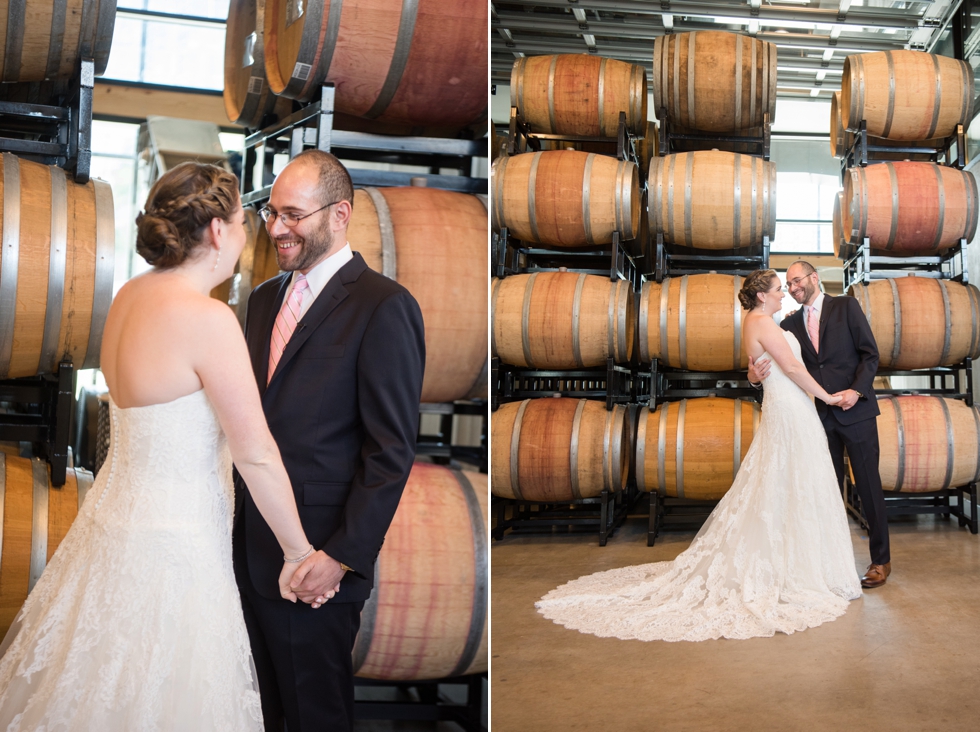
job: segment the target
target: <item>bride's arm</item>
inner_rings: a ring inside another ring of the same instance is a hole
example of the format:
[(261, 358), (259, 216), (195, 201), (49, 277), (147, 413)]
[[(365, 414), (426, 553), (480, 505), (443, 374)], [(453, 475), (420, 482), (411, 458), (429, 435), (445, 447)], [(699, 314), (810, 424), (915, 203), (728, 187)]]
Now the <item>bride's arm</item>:
[(301, 524), (289, 478), (282, 462), (278, 447), (268, 427), (242, 331), (232, 310), (216, 300), (210, 300), (202, 307), (201, 326), (194, 331), (202, 341), (195, 350), (196, 358), (194, 365), (226, 435), (233, 460), (259, 510), (279, 541), (285, 556), (292, 558), (303, 556), (311, 546)]
[(797, 359), (785, 337), (784, 332), (774, 321), (768, 318), (758, 318), (751, 325), (747, 325), (747, 335), (750, 340), (756, 340), (780, 367), (785, 374), (803, 390), (828, 404), (834, 405), (840, 401), (840, 397), (830, 395), (809, 373), (804, 364)]

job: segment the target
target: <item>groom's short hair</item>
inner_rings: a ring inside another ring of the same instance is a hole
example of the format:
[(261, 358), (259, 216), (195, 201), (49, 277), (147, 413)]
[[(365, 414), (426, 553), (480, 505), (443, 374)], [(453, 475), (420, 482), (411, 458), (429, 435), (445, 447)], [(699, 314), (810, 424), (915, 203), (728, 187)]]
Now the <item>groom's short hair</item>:
[(787, 269), (793, 266), (798, 265), (802, 267), (804, 271), (804, 276), (807, 276), (817, 271), (812, 264), (804, 260), (795, 260)]

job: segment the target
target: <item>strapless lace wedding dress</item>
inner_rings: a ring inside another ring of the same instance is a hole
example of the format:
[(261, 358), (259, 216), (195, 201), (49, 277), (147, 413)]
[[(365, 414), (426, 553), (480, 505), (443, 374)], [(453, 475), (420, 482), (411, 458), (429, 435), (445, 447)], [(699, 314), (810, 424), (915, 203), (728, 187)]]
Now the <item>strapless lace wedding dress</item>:
[[(673, 561), (625, 567), (581, 577), (550, 592), (536, 604), (539, 612), (560, 625), (599, 636), (641, 640), (698, 641), (721, 638), (739, 639), (773, 636), (776, 631), (791, 634), (838, 618), (861, 593), (846, 516), (822, 425), (811, 399), (774, 362), (765, 384), (765, 399), (758, 431), (730, 490), (719, 503), (689, 547)], [(800, 343), (787, 331), (786, 336), (796, 357), (800, 358)]]
[(111, 404), (111, 451), (73, 525), (16, 618), (0, 649), (0, 730), (57, 732), (110, 731), (263, 730), (257, 684), (232, 563), (232, 527), (234, 504), (230, 454), (212, 406), (202, 390), (168, 403), (122, 410)]

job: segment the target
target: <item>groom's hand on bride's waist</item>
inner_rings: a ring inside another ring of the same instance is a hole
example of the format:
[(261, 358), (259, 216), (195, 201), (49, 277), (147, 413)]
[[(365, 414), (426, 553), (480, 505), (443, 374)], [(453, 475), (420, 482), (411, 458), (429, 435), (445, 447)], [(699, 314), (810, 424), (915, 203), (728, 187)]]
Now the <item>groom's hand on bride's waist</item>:
[(760, 387), (762, 383), (768, 376), (770, 372), (770, 367), (771, 363), (769, 359), (763, 358), (756, 361), (750, 356), (748, 359), (748, 365), (749, 365), (747, 377), (750, 384), (756, 387)]

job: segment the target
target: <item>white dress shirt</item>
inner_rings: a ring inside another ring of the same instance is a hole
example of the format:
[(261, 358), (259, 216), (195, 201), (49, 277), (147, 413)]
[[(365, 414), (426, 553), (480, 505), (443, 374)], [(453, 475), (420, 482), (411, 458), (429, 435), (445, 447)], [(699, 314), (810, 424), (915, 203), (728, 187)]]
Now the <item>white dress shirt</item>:
[(804, 325), (809, 328), (809, 318), (816, 317), (818, 326), (825, 294), (821, 291), (811, 306), (804, 306), (806, 319)]
[[(304, 294), (298, 320), (302, 319), (312, 305), (316, 298), (335, 274), (348, 262), (354, 257), (349, 241), (344, 247), (327, 257), (312, 268), (306, 275), (309, 288)], [(291, 279), (289, 288), (286, 293), (283, 302), (287, 301), (291, 293), (299, 271), (294, 271)]]

